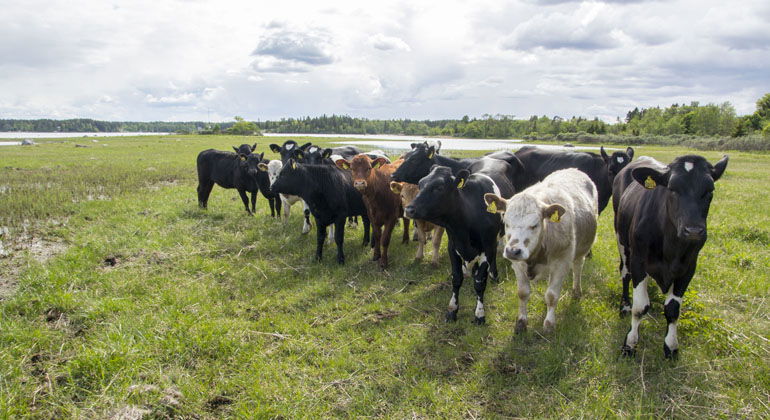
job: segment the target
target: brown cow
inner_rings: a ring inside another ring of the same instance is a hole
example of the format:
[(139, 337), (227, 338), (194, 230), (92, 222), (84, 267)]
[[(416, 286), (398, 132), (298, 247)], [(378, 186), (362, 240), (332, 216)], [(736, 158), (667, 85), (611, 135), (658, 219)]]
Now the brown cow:
[[(339, 168), (352, 171), (353, 185), (362, 195), (373, 228), (372, 237), (374, 242), (373, 261), (379, 260), (380, 269), (385, 269), (388, 265), (388, 249), (393, 229), (403, 211), (399, 197), (391, 192), (389, 184), (391, 175), (403, 161), (399, 160), (391, 164), (384, 158), (379, 158), (372, 160), (365, 154), (360, 154), (353, 157), (351, 161), (339, 159), (335, 162)], [(408, 221), (404, 218), (404, 233), (403, 242), (408, 242)]]
[[(428, 238), (428, 235), (432, 233), (432, 241), (433, 253), (431, 265), (438, 266), (439, 255), (439, 251), (444, 230), (445, 228), (423, 220), (415, 220), (416, 230), (418, 238), (418, 247), (415, 259), (419, 261), (423, 259), (424, 253), (424, 248)], [(390, 184), (391, 189), (394, 193), (399, 194), (402, 204), (403, 209), (412, 202), (420, 190), (417, 185), (392, 181)]]

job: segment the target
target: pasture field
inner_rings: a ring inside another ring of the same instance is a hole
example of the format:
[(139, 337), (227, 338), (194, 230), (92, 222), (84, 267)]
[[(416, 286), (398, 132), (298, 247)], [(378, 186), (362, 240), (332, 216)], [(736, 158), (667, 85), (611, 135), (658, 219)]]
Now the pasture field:
[[(660, 290), (651, 285), (652, 311), (644, 318), (636, 359), (619, 358), (620, 347), (631, 320), (619, 317), (620, 284), (611, 206), (602, 214), (592, 259), (585, 265), (582, 300), (572, 300), (566, 287), (557, 311), (556, 332), (542, 333), (544, 283), (533, 283), (528, 333), (513, 334), (518, 302), (514, 274), (504, 259), (498, 257), (501, 279), (486, 288), (487, 326), (472, 326), (474, 295), (470, 280), (463, 287), (458, 323), (446, 324), (443, 317), (450, 296), (449, 265), (444, 246), (439, 268), (413, 261), (416, 243), (400, 244), (400, 225), (391, 244), (391, 268), (381, 273), (361, 244), (362, 228), (346, 231), (346, 266), (338, 266), (328, 245), (322, 263), (314, 262), (315, 232), (303, 237), (297, 205), (287, 226), (270, 217), (266, 199), (259, 197), (256, 217), (246, 215), (236, 191), (214, 188), (207, 212), (197, 209), (195, 159), (200, 150), (256, 142), (260, 152), (281, 138), (165, 136), (161, 137), (80, 139), (28, 147), (0, 147), (0, 239), (10, 255), (0, 259), (0, 418), (310, 418), (365, 417), (408, 418), (563, 418), (567, 417), (770, 418), (770, 389), (770, 155), (733, 152), (726, 173), (717, 184), (709, 220), (709, 237), (685, 300), (679, 330), (680, 360), (664, 361), (662, 348), (665, 327)], [(638, 147), (635, 155), (651, 155), (665, 162), (688, 151), (680, 148)], [(714, 163), (722, 153), (700, 152)]]

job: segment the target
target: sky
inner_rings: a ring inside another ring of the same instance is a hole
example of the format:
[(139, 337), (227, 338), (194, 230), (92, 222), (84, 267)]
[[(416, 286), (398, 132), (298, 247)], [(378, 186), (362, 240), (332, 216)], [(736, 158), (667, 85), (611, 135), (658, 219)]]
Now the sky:
[(770, 90), (770, 0), (653, 0), (389, 1), (253, 1), (143, 0), (119, 1), (0, 0), (0, 118), (85, 118), (140, 121), (230, 121), (236, 114), (250, 120), (341, 114), (370, 118), (442, 119), (502, 114), (524, 119), (532, 115), (597, 117), (611, 122), (635, 107), (667, 106), (673, 103), (732, 103), (739, 115), (754, 112), (756, 100)]

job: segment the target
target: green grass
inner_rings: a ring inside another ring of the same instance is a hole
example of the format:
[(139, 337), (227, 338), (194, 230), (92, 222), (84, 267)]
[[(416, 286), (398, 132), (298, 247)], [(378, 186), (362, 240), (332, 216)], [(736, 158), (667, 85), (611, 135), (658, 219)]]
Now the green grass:
[[(513, 271), (500, 257), (501, 282), (487, 286), (487, 326), (472, 326), (473, 290), (468, 281), (462, 291), (459, 322), (447, 325), (442, 318), (450, 295), (448, 262), (444, 246), (440, 268), (413, 261), (416, 244), (391, 244), (391, 269), (382, 274), (360, 243), (362, 229), (346, 232), (347, 266), (338, 266), (328, 245), (323, 263), (313, 262), (315, 236), (301, 236), (299, 212), (296, 208), (287, 227), (270, 218), (266, 200), (259, 198), (256, 218), (247, 216), (235, 191), (214, 188), (207, 212), (198, 210), (195, 192), (195, 155), (209, 146), (229, 151), (242, 137), (173, 137), (109, 139), (0, 148), (0, 225), (9, 228), (3, 240), (7, 249), (20, 240), (65, 243), (67, 250), (44, 261), (40, 253), (23, 249), (0, 261), (0, 270), (11, 273), (16, 285), (0, 303), (0, 418), (113, 418), (132, 407), (149, 417), (250, 418), (388, 417), (393, 418), (617, 417), (766, 418), (770, 415), (770, 313), (767, 300), (770, 283), (770, 217), (768, 211), (770, 155), (733, 153), (725, 176), (718, 182), (709, 222), (709, 239), (686, 297), (679, 332), (680, 360), (673, 362), (663, 360), (663, 294), (651, 287), (652, 311), (644, 320), (637, 359), (619, 359), (619, 349), (630, 322), (617, 316), (620, 288), (610, 207), (602, 216), (593, 259), (586, 264), (582, 301), (563, 296), (558, 308), (556, 333), (542, 334), (544, 284), (535, 284), (530, 304), (531, 329), (523, 335), (512, 334), (518, 302)], [(687, 151), (679, 148), (638, 147), (636, 151), (666, 161)], [(257, 138), (260, 152), (279, 138)], [(117, 257), (117, 266), (107, 267), (103, 262), (108, 255)], [(705, 156), (714, 162), (721, 154), (706, 151)], [(76, 142), (92, 147), (75, 149)]]

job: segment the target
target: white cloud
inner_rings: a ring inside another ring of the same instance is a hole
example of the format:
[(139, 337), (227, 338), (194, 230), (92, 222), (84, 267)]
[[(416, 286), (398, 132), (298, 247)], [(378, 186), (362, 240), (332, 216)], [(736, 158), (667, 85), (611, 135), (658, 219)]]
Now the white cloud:
[(242, 1), (119, 0), (114, 4), (79, 0), (31, 0), (6, 4), (0, 17), (0, 112), (1, 118), (80, 117), (123, 120), (230, 119), (235, 115), (258, 119), (338, 113), (375, 118), (452, 118), (502, 113), (525, 117), (535, 114), (611, 118), (637, 106), (667, 105), (674, 102), (733, 102), (740, 113), (752, 112), (756, 100), (770, 87), (770, 62), (762, 59), (770, 48), (770, 40), (765, 29), (770, 10), (765, 0), (746, 0), (739, 8), (719, 0), (631, 1), (530, 0), (513, 2), (453, 0), (416, 2), (403, 1), (366, 3), (350, 0), (328, 2), (294, 1), (266, 4)]

